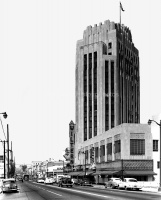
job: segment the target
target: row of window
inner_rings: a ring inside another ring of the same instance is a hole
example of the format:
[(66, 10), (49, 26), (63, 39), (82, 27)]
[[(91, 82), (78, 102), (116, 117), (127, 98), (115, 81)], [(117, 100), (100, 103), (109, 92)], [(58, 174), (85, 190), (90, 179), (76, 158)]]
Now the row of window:
[[(133, 52), (126, 47), (125, 48), (125, 55), (130, 58), (133, 58), (133, 62), (137, 65), (139, 63), (139, 59), (137, 55), (133, 54), (135, 53)], [(123, 51), (123, 46), (119, 41), (119, 50), (122, 51)]]
[[(97, 52), (94, 52), (94, 65), (93, 69), (94, 73), (94, 82), (92, 82), (92, 58), (93, 54), (91, 53), (89, 53), (88, 58), (88, 79), (88, 86), (87, 83), (87, 54), (84, 55), (84, 94), (86, 94), (87, 90), (87, 86), (88, 88), (88, 108), (87, 105), (87, 97), (84, 97), (84, 141), (88, 139), (92, 138), (92, 122), (93, 118), (92, 107), (92, 98), (94, 102), (94, 111), (96, 111), (94, 114), (95, 118), (94, 119), (94, 136), (98, 135), (97, 134), (97, 98), (95, 95), (97, 92)], [(87, 136), (87, 124), (88, 122), (89, 131), (88, 129), (89, 133)], [(89, 115), (88, 121), (87, 118), (87, 111)], [(94, 92), (93, 94), (92, 88), (94, 88)]]
[[(109, 109), (111, 109), (111, 128), (115, 127), (114, 126), (115, 117), (114, 112), (115, 108), (114, 97), (115, 96), (111, 95), (111, 107), (109, 107), (109, 102), (108, 104), (109, 99), (106, 95), (105, 98), (105, 130), (106, 132), (109, 128)], [(114, 67), (114, 61), (111, 61), (110, 68), (111, 66), (111, 70), (109, 70), (109, 61), (105, 61), (105, 94), (108, 94), (109, 90), (109, 72), (111, 72), (110, 77), (111, 75), (111, 85), (110, 83), (111, 87), (111, 94), (114, 94), (115, 93), (114, 84), (115, 83), (114, 78), (114, 70), (115, 72)]]
[[(130, 155), (145, 155), (145, 139), (130, 139)], [(105, 156), (105, 144), (101, 145), (100, 148), (98, 147), (93, 148), (88, 151), (87, 149), (85, 152), (85, 156), (88, 161), (88, 154), (90, 154), (90, 158), (92, 158), (96, 160), (99, 160), (96, 158), (100, 157), (100, 158)], [(108, 159), (111, 154), (111, 160), (112, 158), (112, 152), (116, 153), (120, 153), (121, 151), (121, 140), (117, 140), (116, 142), (115, 140), (113, 147), (111, 142), (106, 144), (107, 154)]]

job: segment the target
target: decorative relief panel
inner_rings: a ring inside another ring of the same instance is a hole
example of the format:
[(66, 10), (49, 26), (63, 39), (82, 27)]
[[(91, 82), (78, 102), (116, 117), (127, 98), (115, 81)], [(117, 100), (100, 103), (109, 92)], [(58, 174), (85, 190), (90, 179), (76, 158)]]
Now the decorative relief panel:
[(101, 140), (100, 143), (100, 145), (105, 145), (105, 140)]
[(94, 145), (94, 147), (98, 147), (99, 146), (97, 141)]
[(125, 161), (124, 159), (123, 163), (124, 169), (133, 170), (153, 170), (153, 161), (151, 160), (133, 160), (135, 161), (131, 160), (127, 160)]
[(88, 150), (88, 146), (86, 146), (85, 149), (86, 152)]
[(130, 139), (145, 139), (145, 134), (143, 133), (130, 133)]
[(120, 140), (121, 139), (121, 135), (119, 134), (118, 134), (114, 136), (114, 141)]
[(112, 137), (108, 138), (107, 139), (107, 143), (112, 143)]

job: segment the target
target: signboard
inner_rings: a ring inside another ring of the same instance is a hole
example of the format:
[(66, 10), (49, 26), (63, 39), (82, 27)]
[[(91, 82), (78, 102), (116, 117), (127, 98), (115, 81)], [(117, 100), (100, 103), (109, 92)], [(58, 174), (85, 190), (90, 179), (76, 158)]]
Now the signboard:
[(3, 174), (4, 172), (4, 163), (0, 163), (0, 174)]

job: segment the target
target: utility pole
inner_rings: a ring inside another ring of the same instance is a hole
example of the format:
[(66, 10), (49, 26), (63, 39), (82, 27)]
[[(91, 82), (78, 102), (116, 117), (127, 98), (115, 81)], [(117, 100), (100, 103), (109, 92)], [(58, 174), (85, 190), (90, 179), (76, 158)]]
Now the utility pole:
[(4, 143), (4, 180), (5, 178), (5, 170), (6, 172), (5, 168), (6, 164), (5, 159), (5, 141), (3, 141)]
[(9, 164), (10, 166), (9, 157), (9, 125), (7, 123), (7, 147), (8, 145), (7, 150), (8, 148), (7, 155), (8, 163), (7, 168), (8, 166), (7, 171), (7, 176), (9, 179)]

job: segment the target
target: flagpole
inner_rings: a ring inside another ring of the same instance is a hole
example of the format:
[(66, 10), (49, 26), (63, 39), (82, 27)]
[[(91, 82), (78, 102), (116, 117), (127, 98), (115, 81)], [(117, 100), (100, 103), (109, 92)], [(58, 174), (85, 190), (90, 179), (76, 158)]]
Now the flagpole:
[(120, 26), (121, 24), (121, 10), (120, 3), (119, 3), (120, 15)]

